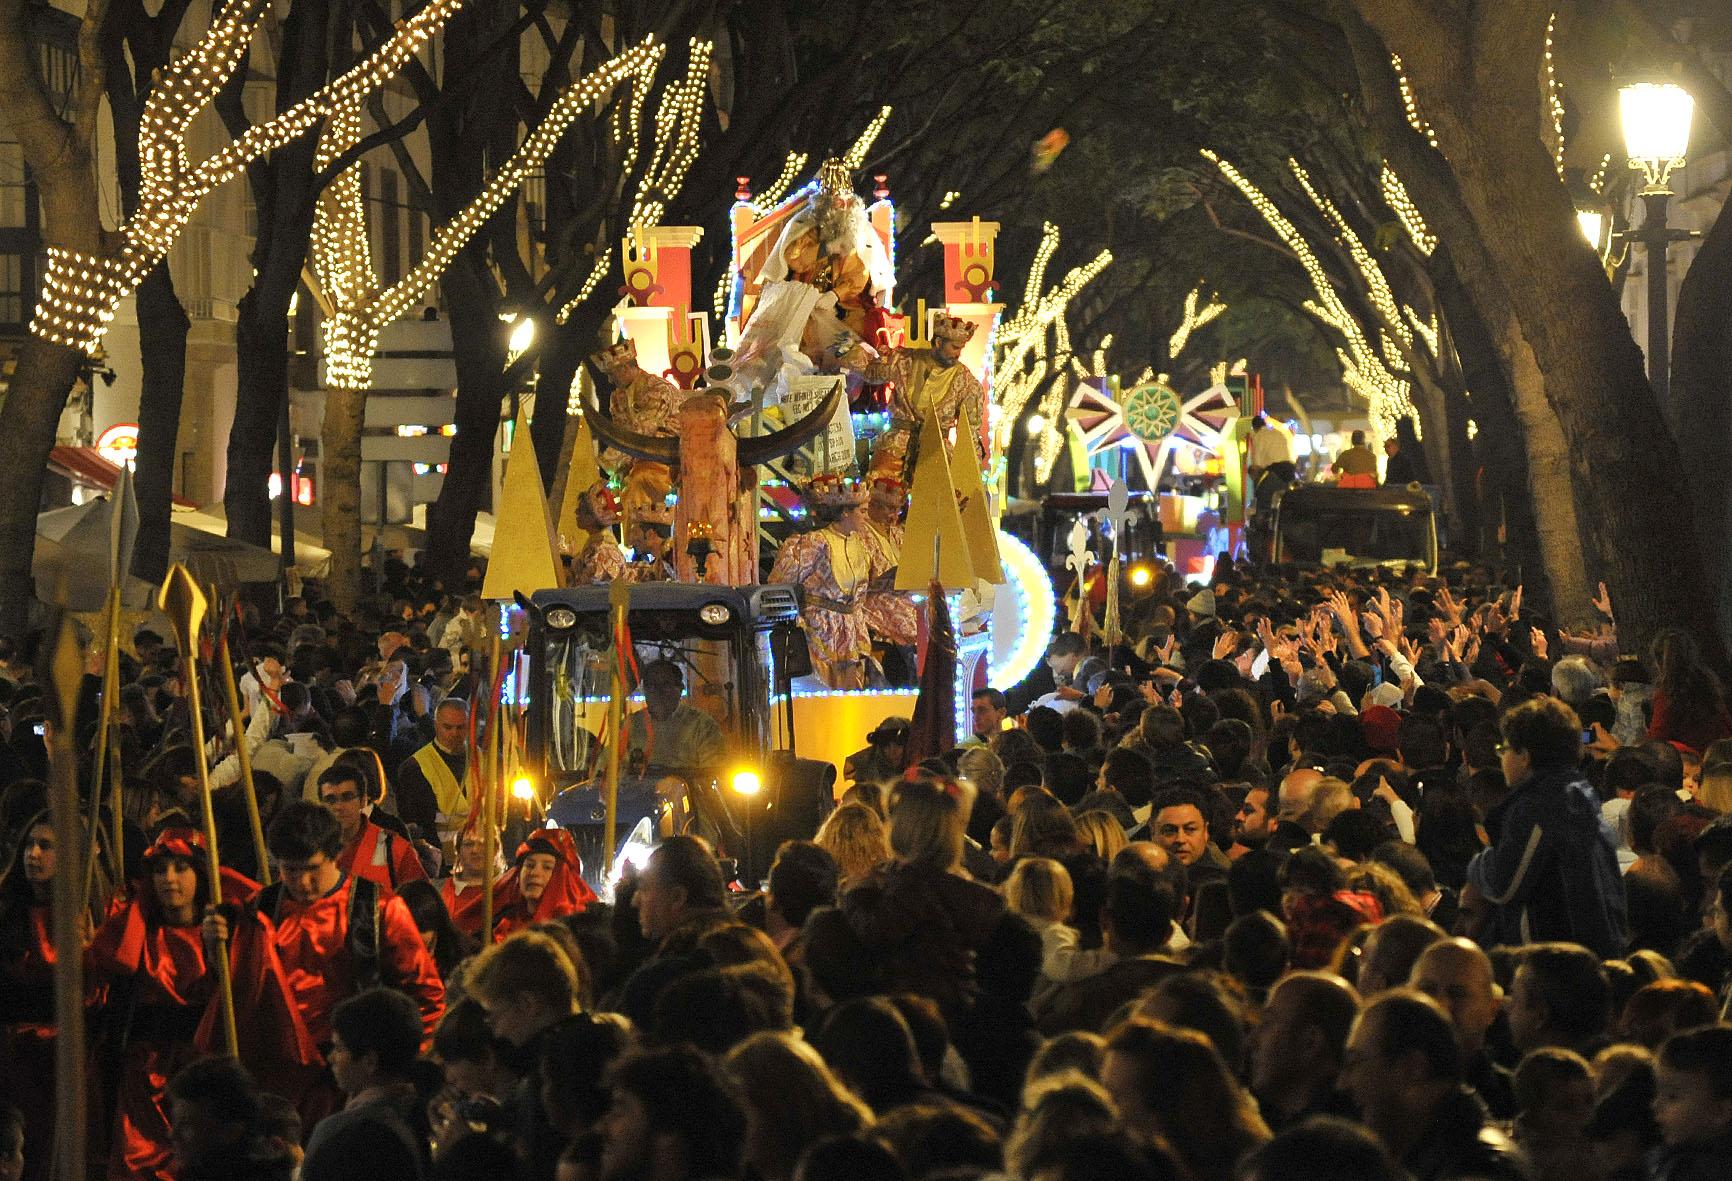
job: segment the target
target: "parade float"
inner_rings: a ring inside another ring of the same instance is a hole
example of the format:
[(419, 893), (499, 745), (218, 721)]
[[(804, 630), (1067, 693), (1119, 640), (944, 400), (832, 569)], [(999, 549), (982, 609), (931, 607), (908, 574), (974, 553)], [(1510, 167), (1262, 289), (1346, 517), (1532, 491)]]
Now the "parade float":
[(589, 877), (605, 889), (613, 853), (635, 855), (674, 831), (704, 831), (755, 881), (779, 839), (810, 835), (838, 792), (847, 760), (887, 716), (911, 717), (942, 748), (967, 739), (972, 690), (1018, 684), (1042, 657), (1058, 613), (1049, 575), (1029, 547), (998, 528), (1000, 461), (991, 384), (996, 224), (973, 219), (931, 226), (944, 255), (944, 291), (897, 308), (894, 207), (882, 176), (865, 203), (842, 161), (829, 160), (809, 182), (777, 201), (754, 201), (744, 179), (729, 216), (733, 260), (716, 319), (695, 310), (691, 261), (702, 227), (655, 227), (627, 239), (615, 338), (593, 358), (611, 390), (585, 401), (559, 512), (549, 512), (532, 462), (508, 461), (495, 549), (482, 596), (503, 604), (495, 681), (506, 718), (476, 762), (503, 790), (484, 793), (494, 821), (555, 822), (576, 833)]

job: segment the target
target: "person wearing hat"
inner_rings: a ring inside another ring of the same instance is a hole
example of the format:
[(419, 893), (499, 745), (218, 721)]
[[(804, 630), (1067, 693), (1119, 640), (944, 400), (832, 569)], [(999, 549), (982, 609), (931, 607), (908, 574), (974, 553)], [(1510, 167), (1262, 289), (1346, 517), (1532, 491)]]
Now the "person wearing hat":
[(806, 512), (819, 526), (808, 532), (794, 534), (781, 544), (767, 582), (796, 584), (804, 591), (801, 613), (815, 674), (831, 689), (865, 688), (867, 663), (871, 655), (871, 639), (861, 602), (872, 572), (871, 555), (865, 538), (867, 492), (862, 484), (823, 472), (808, 482), (802, 494)]
[(849, 756), (844, 762), (845, 776), (857, 783), (876, 783), (893, 779), (902, 774), (911, 721), (903, 717), (888, 717), (866, 736), (868, 747)]
[(665, 472), (648, 476), (627, 488), (622, 504), (626, 522), (626, 535), (632, 551), (632, 561), (626, 573), (627, 580), (635, 583), (673, 581), (675, 577), (671, 547), (674, 511)]
[(620, 519), (620, 503), (605, 481), (596, 481), (578, 499), (575, 513), (577, 526), (588, 534), (584, 547), (575, 557), (572, 568), (573, 585), (608, 583), (626, 574), (626, 557), (613, 532)]
[[(639, 364), (636, 344), (628, 339), (614, 342), (591, 357), (592, 363), (605, 375), (613, 387), (608, 406), (609, 417), (619, 426), (647, 436), (673, 437), (678, 434), (680, 409), (688, 394), (660, 376), (647, 372)], [(602, 470), (624, 482), (621, 511), (630, 530), (639, 510), (665, 494), (671, 483), (668, 465), (651, 460), (633, 459), (610, 447), (604, 448), (597, 459)]]
[[(871, 635), (889, 645), (912, 650), (918, 641), (918, 611), (910, 593), (896, 591), (893, 586), (904, 534), (901, 516), (906, 503), (907, 493), (900, 480), (885, 475), (871, 481), (864, 528), (860, 533), (869, 555), (871, 588), (862, 595), (861, 609)], [(911, 670), (914, 662), (910, 659), (906, 663)]]
[(535, 830), (517, 849), (516, 866), (500, 884), (502, 894), (510, 900), (501, 907), (493, 932), (493, 942), (501, 942), (517, 931), (584, 911), (597, 897), (582, 876), (581, 860), (571, 833), (561, 828)]
[[(234, 904), (250, 898), (258, 884), (225, 870), (215, 899), (210, 888), (204, 834), (189, 828), (166, 828), (142, 855), (146, 882), (97, 932), (86, 956), (92, 981), (111, 986), (117, 1012), (124, 1013), (109, 1176), (168, 1180), (175, 1176), (168, 1082), (187, 1063), (222, 1050), (221, 1004), (208, 957), (214, 946), (203, 939), (200, 921), (212, 901)], [(278, 1078), (318, 1063), (317, 1049), (290, 996), (283, 967), (264, 927), (245, 923), (228, 947), (240, 1054), (255, 1073)]]
[(873, 476), (887, 476), (906, 482), (911, 465), (915, 441), (928, 410), (935, 411), (939, 427), (948, 436), (965, 416), (975, 430), (985, 422), (986, 400), (981, 384), (967, 366), (959, 364), (961, 353), (977, 331), (974, 321), (939, 312), (932, 319), (930, 344), (903, 344), (888, 350), (865, 368), (864, 377), (870, 387), (890, 386), (891, 427), (874, 442), (870, 467)]

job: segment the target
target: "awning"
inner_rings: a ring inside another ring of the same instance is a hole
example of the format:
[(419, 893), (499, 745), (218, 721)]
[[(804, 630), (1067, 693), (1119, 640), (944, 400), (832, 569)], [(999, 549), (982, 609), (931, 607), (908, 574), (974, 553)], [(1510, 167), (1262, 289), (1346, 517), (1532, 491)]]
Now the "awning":
[[(104, 492), (112, 492), (119, 477), (120, 467), (106, 458), (94, 447), (59, 445), (52, 448), (48, 462), (49, 469), (77, 484)], [(186, 508), (196, 508), (195, 502), (175, 495), (171, 503)]]

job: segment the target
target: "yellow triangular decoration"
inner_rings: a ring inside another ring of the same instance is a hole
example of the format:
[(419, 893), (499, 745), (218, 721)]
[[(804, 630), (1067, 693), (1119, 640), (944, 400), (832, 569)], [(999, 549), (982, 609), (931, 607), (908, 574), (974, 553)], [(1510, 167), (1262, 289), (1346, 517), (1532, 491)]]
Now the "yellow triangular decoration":
[(513, 450), (506, 463), (500, 504), (495, 507), (495, 537), (481, 595), (488, 600), (509, 600), (517, 591), (527, 596), (535, 591), (559, 587), (562, 583), (555, 548), (553, 528), (542, 486), (526, 415), (520, 414), (513, 431)]
[(958, 450), (965, 458), (952, 466), (956, 488), (962, 499), (960, 514), (976, 578), (994, 586), (1006, 581), (996, 536), (997, 532), (980, 464), (974, 461), (976, 450), (973, 441), (979, 434), (965, 411), (958, 423)]
[(576, 555), (581, 552), (588, 539), (588, 533), (576, 524), (576, 511), (580, 496), (600, 478), (596, 450), (586, 417), (579, 415), (557, 518), (555, 522), (556, 536), (564, 553)]
[(925, 592), (934, 578), (935, 550), (938, 582), (947, 590), (971, 589), (975, 584), (974, 565), (957, 502), (956, 489), (951, 476), (944, 436), (933, 407), (928, 407), (918, 440), (918, 451), (911, 491), (911, 505), (905, 527), (895, 590)]

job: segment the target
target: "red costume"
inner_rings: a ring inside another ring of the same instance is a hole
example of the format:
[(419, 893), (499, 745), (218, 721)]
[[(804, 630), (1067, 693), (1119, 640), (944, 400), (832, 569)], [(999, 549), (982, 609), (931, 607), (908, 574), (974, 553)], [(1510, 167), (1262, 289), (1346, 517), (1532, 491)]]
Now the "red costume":
[[(499, 909), (494, 929), (494, 942), (500, 942), (516, 931), (584, 910), (597, 896), (582, 876), (581, 861), (571, 834), (562, 828), (536, 830), (517, 850), (517, 866), (500, 879), (502, 888), (508, 881), (510, 902)], [(533, 904), (522, 896), (518, 884), (524, 859), (533, 854), (545, 854), (554, 857), (555, 867), (547, 886)]]
[[(356, 961), (350, 938), (349, 917), (355, 878), (345, 874), (335, 888), (322, 897), (306, 903), (296, 902), (278, 888), (267, 889), (258, 900), (259, 917), (274, 922), (273, 940), (292, 994), (315, 1044), (324, 1045), (331, 1040), (331, 1013), (337, 1004), (359, 991)], [(405, 902), (393, 896), (385, 896), (378, 906), (377, 968), (381, 983), (404, 992), (418, 1005), (429, 1038), (444, 1010), (444, 987), (435, 962), (423, 942)]]
[[(474, 940), (480, 940), (483, 920), (484, 887), (477, 883), (460, 889), (454, 876), (443, 879), (441, 886), (441, 897), (455, 927), (467, 937)], [(518, 902), (516, 871), (512, 869), (494, 882), (494, 903), (496, 914)]]
[(338, 855), (337, 864), (344, 874), (355, 874), (376, 882), (389, 893), (394, 893), (405, 882), (426, 879), (426, 872), (410, 842), (363, 817), (357, 837)]
[[(199, 1057), (225, 1052), (215, 973), (209, 972), (200, 925), (176, 926), (165, 923), (153, 888), (148, 883), (99, 929), (86, 957), (90, 974), (115, 984), (114, 1007), (123, 1040), (113, 1142), (109, 1151), (108, 1176), (116, 1181), (133, 1178), (172, 1181), (173, 1175), (167, 1084), (177, 1071)], [(266, 924), (240, 924), (228, 949), (240, 1057), (268, 1087), (318, 1063), (318, 1053), (294, 1006)], [(190, 829), (168, 829), (145, 854), (145, 866), (162, 857), (186, 858), (202, 874), (205, 856), (202, 835)], [(224, 872), (219, 902), (240, 903), (257, 891), (257, 884)]]

